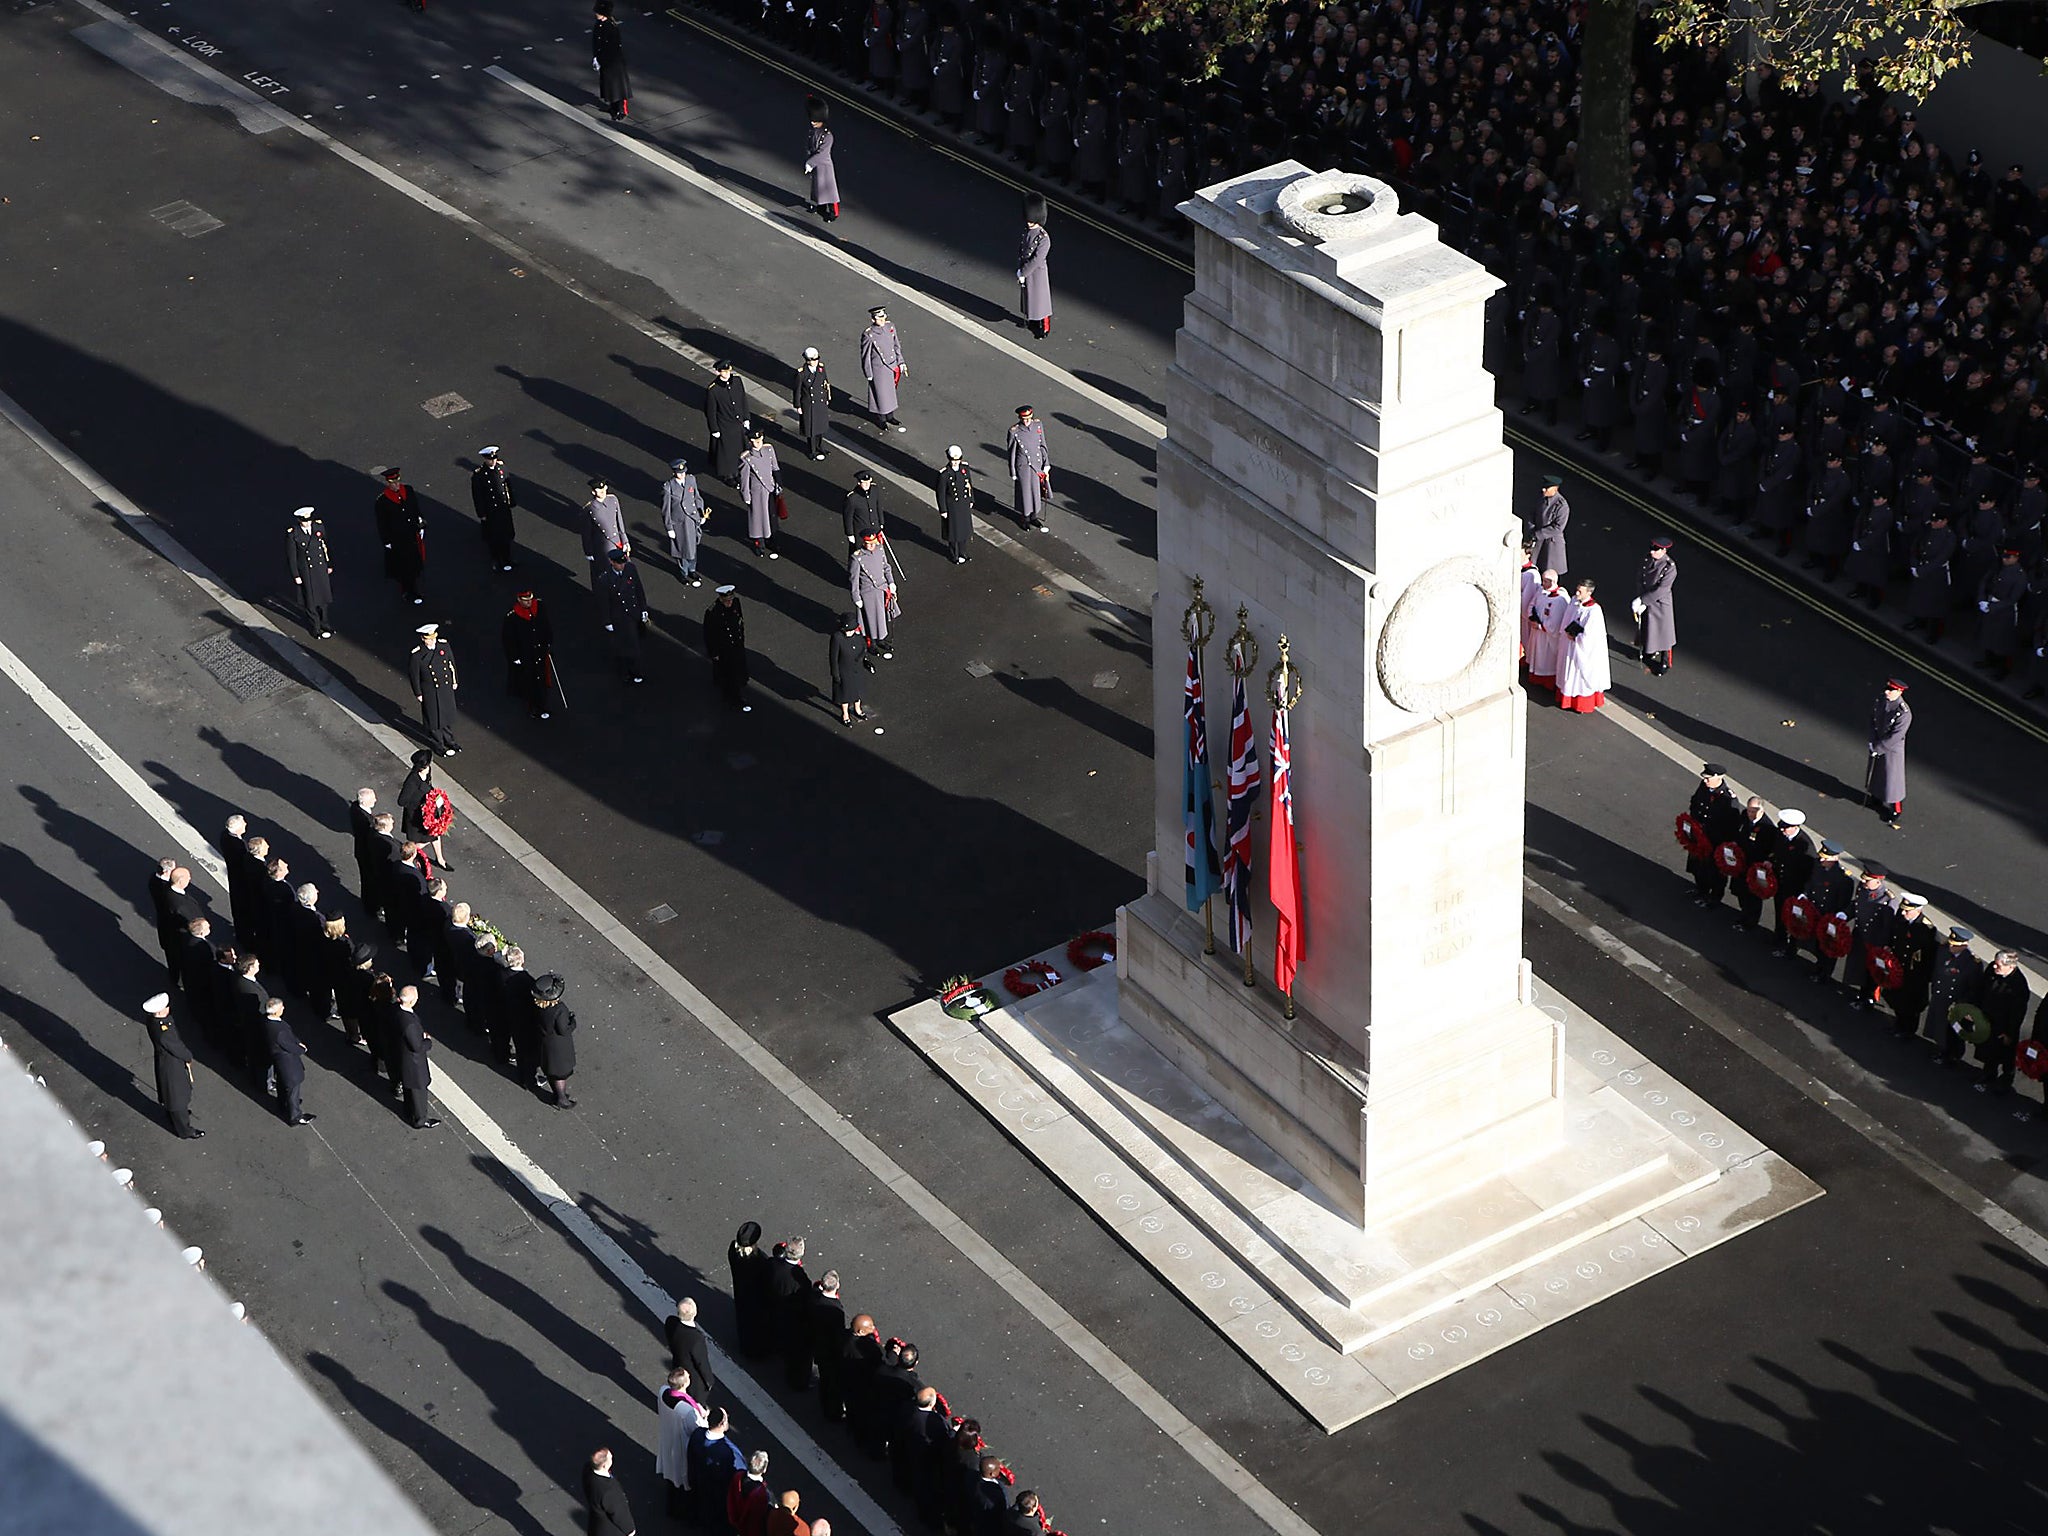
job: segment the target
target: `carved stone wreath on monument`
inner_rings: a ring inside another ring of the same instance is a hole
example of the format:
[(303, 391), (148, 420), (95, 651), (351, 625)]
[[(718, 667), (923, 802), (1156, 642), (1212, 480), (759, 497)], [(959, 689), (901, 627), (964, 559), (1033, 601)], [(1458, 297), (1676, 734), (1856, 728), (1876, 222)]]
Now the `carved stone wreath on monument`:
[(1398, 198), (1392, 186), (1361, 174), (1333, 170), (1307, 176), (1287, 184), (1277, 195), (1274, 212), (1279, 221), (1295, 233), (1320, 242), (1336, 236), (1355, 236), (1392, 222), (1399, 214)]
[(1400, 594), (1380, 633), (1375, 664), (1381, 689), (1394, 704), (1415, 714), (1433, 715), (1452, 711), (1492, 686), (1488, 673), (1498, 664), (1497, 650), (1505, 630), (1494, 586), (1494, 572), (1487, 562), (1475, 556), (1454, 556), (1426, 569)]

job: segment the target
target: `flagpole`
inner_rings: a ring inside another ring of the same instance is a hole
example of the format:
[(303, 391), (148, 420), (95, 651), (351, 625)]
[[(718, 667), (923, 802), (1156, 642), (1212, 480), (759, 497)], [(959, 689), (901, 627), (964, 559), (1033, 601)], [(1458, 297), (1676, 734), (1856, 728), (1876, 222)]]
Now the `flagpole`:
[[(1182, 633), (1190, 647), (1199, 654), (1214, 635), (1215, 619), (1214, 610), (1203, 597), (1204, 579), (1198, 575), (1192, 578), (1193, 597), (1183, 616)], [(1204, 923), (1204, 955), (1214, 955), (1216, 951), (1213, 930), (1212, 903), (1213, 892), (1204, 896), (1201, 909)], [(1204, 794), (1211, 793), (1207, 784), (1202, 786)]]
[[(1237, 627), (1226, 649), (1226, 661), (1241, 695), (1242, 683), (1255, 669), (1258, 653), (1258, 643), (1249, 629), (1247, 607), (1240, 603)], [(1248, 939), (1241, 944), (1243, 965), (1243, 984), (1248, 988), (1255, 986), (1253, 951)], [(1243, 898), (1246, 903), (1245, 929), (1249, 933), (1249, 892)], [(1235, 750), (1235, 721), (1233, 721), (1232, 754)]]

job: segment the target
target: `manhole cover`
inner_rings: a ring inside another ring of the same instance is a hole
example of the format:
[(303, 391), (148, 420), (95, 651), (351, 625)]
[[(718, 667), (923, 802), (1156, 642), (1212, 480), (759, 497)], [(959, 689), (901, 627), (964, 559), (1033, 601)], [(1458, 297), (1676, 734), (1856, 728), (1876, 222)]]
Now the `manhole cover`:
[(979, 679), (991, 676), (994, 668), (983, 662), (975, 661), (967, 664), (965, 669), (970, 676)]
[(239, 700), (245, 701), (280, 694), (297, 686), (293, 679), (278, 669), (241, 632), (225, 631), (188, 645), (187, 653)]
[(675, 919), (678, 915), (674, 908), (667, 903), (663, 903), (649, 910), (647, 916), (650, 921), (656, 924), (664, 924)]
[(450, 392), (422, 401), (422, 409), (433, 418), (440, 419), (472, 408), (471, 403), (458, 393)]
[(167, 227), (187, 238), (200, 236), (222, 227), (225, 222), (188, 201), (180, 200), (150, 210), (150, 216)]
[(1119, 674), (1113, 670), (1098, 672), (1093, 676), (1091, 686), (1097, 690), (1113, 690), (1119, 685)]

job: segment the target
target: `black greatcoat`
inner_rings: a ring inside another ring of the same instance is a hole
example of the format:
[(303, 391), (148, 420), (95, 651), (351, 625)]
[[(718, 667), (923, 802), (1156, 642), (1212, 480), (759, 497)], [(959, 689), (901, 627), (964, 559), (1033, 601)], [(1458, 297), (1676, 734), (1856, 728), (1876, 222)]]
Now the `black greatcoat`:
[(738, 374), (723, 381), (714, 378), (707, 387), (705, 409), (709, 445), (715, 475), (729, 484), (736, 483), (741, 458), (746, 446), (742, 439), (749, 416), (744, 385)]
[(387, 489), (376, 497), (375, 507), (379, 536), (385, 548), (384, 563), (386, 575), (409, 590), (416, 584), (425, 564), (423, 519), (416, 494), (409, 485), (400, 485), (396, 495)]
[(704, 1332), (701, 1326), (686, 1326), (672, 1314), (665, 1322), (665, 1332), (671, 1356), (671, 1367), (689, 1370), (691, 1380), (691, 1394), (701, 1402), (710, 1401), (715, 1388), (715, 1381), (708, 1357)]
[(808, 442), (823, 439), (829, 431), (831, 388), (825, 369), (821, 366), (814, 370), (806, 365), (799, 365), (792, 390), (793, 402), (800, 414), (800, 433)]
[(713, 666), (714, 680), (728, 703), (739, 704), (749, 679), (743, 611), (736, 596), (729, 606), (722, 600), (715, 601), (707, 611), (703, 622), (705, 650)]
[(601, 104), (611, 111), (623, 113), (631, 95), (631, 90), (621, 28), (616, 19), (601, 17), (595, 21), (592, 34), (592, 55), (598, 66), (598, 92)]
[(811, 1349), (809, 1301), (814, 1289), (802, 1264), (779, 1258), (772, 1261), (769, 1273), (770, 1294), (775, 1318), (775, 1336), (785, 1364), (785, 1380), (794, 1388), (801, 1389), (810, 1385)]
[(385, 856), (375, 826), (373, 813), (367, 811), (358, 803), (350, 803), (350, 825), (362, 904), (373, 919), (381, 914), (382, 895), (379, 883)]
[(174, 1131), (182, 1137), (190, 1128), (189, 1111), (193, 1088), (192, 1055), (171, 1019), (158, 1019), (151, 1017), (144, 1022), (152, 1052), (157, 1096)]
[(858, 632), (850, 633), (838, 630), (831, 638), (829, 656), (832, 702), (836, 706), (850, 706), (864, 702), (867, 671), (867, 644), (865, 636)]
[(473, 472), (471, 482), (473, 505), (479, 520), (481, 534), (493, 564), (502, 566), (510, 563), (514, 539), (514, 524), (512, 512), (517, 500), (505, 469), (494, 461), (481, 466)]
[(551, 665), (552, 626), (544, 606), (536, 599), (533, 617), (525, 617), (515, 610), (507, 613), (501, 625), (501, 641), (508, 669), (508, 691), (536, 714), (548, 708), (548, 691), (552, 678), (548, 670)]
[(430, 745), (444, 752), (455, 748), (457, 675), (447, 644), (437, 639), (431, 647), (423, 643), (415, 647), (410, 658), (409, 673), (412, 688), (421, 705), (423, 722)]
[(950, 553), (957, 558), (966, 557), (973, 541), (973, 493), (970, 473), (964, 466), (957, 468), (950, 465), (939, 472), (936, 487), (936, 501)]
[(737, 1341), (742, 1354), (757, 1358), (773, 1352), (776, 1337), (774, 1301), (770, 1288), (771, 1270), (779, 1263), (757, 1246), (743, 1252), (736, 1242), (729, 1246), (728, 1259), (731, 1274)]
[(534, 1006), (540, 1025), (544, 1074), (550, 1079), (564, 1080), (574, 1075), (576, 1063), (574, 1032), (578, 1023), (573, 1012), (561, 1004), (557, 1003), (550, 1006)]
[(300, 599), (307, 612), (311, 627), (317, 631), (327, 629), (332, 605), (331, 558), (320, 521), (315, 520), (302, 527), (296, 526), (288, 532), (288, 561)]

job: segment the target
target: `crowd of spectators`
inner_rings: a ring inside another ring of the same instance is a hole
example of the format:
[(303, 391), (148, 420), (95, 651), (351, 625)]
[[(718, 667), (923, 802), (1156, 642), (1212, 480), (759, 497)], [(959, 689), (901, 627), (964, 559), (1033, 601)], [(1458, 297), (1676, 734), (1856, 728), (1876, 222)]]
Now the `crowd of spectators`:
[[(1989, 663), (2009, 671), (2048, 624), (2048, 589), (2038, 526), (2028, 527), (2024, 470), (2048, 463), (2048, 185), (2030, 186), (2023, 166), (1984, 165), (1976, 150), (1934, 145), (1912, 110), (1875, 89), (1786, 88), (1766, 68), (1749, 78), (1713, 49), (1659, 50), (1647, 21), (1639, 28), (1630, 128), (1633, 191), (1617, 218), (1580, 206), (1578, 64), (1584, 7), (1548, 1), (1396, 0), (1316, 9), (1276, 7), (1266, 37), (1222, 50), (1217, 73), (1204, 79), (1202, 27), (1131, 29), (1104, 0), (954, 5), (953, 0), (710, 0), (736, 19), (1123, 213), (1175, 229), (1175, 206), (1194, 188), (1285, 157), (1378, 175), (1508, 283), (1490, 321), (1489, 364), (1532, 408), (1579, 405), (1583, 436), (1610, 447), (1616, 427), (1636, 467), (1677, 470), (1705, 497), (1725, 475), (1756, 469), (1789, 412), (1800, 460), (1788, 474), (1790, 550), (1837, 574), (1849, 551), (1832, 552), (1838, 510), (1853, 530), (1873, 505), (1856, 469), (1874, 436), (1885, 436), (1896, 463), (1918, 442), (1940, 496), (1959, 498), (1958, 542), (1969, 542), (1974, 562), (1949, 597), (1964, 615), (1978, 602), (1988, 559), (2017, 544), (2029, 594), (2016, 628), (2026, 644)], [(1895, 514), (1884, 559), (1886, 578), (1901, 590), (1922, 529)], [(1588, 365), (1601, 333), (1614, 349), (1618, 410), (1582, 400), (1595, 371)], [(1822, 553), (1805, 548), (1816, 498), (1833, 501), (1827, 479), (1832, 448), (1851, 471), (1846, 502), (1823, 513)], [(1741, 407), (1762, 439), (1723, 445)], [(1987, 486), (1994, 503), (1970, 540), (1960, 537)]]

